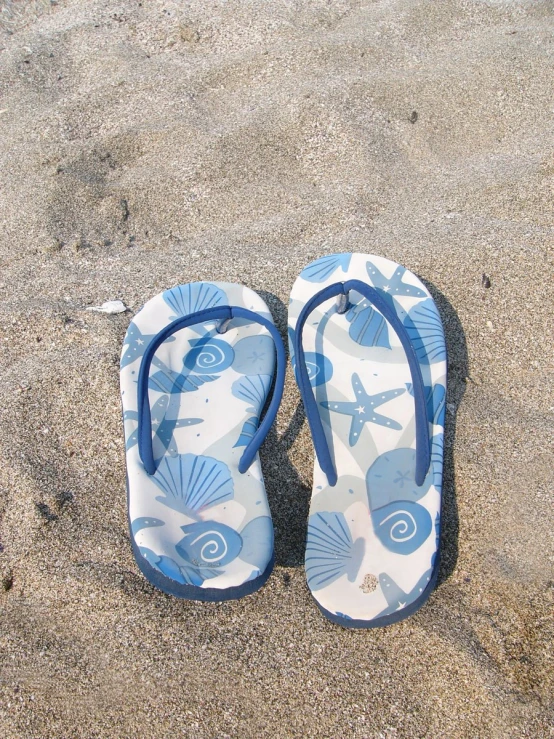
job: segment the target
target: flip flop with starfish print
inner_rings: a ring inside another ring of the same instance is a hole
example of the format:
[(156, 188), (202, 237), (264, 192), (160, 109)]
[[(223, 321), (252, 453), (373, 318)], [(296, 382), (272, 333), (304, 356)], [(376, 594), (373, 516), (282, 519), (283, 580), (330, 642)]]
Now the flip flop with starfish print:
[[(258, 450), (275, 417), (282, 393), (285, 373), (285, 351), (266, 304), (254, 291), (237, 284), (200, 282), (178, 286), (152, 298), (132, 320), (125, 337), (121, 359), (121, 392), (126, 448), (128, 503), (132, 547), (139, 569), (156, 587), (180, 598), (218, 602), (241, 597), (261, 588), (273, 567), (273, 529), (258, 454)], [(264, 417), (260, 418), (275, 374), (274, 392)]]
[(433, 588), (438, 570), (446, 381), (446, 349), (441, 319), (429, 291), (413, 273), (393, 262), (378, 256), (343, 253), (323, 257), (306, 266), (293, 286), (289, 308), (289, 338), (291, 358), (313, 438), (316, 453), (305, 560), (308, 585), (322, 612), (332, 621), (347, 627), (364, 628), (387, 625), (409, 616), (423, 604)]

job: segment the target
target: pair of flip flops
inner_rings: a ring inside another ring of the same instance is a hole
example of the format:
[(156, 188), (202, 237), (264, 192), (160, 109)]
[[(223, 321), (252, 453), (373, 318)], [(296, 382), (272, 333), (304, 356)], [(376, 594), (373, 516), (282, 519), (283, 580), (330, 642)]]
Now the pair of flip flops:
[[(352, 627), (384, 626), (412, 614), (429, 596), (438, 573), (446, 370), (446, 352), (442, 323), (430, 293), (414, 274), (395, 263), (377, 256), (345, 253), (322, 257), (306, 267), (293, 285), (289, 308), (289, 343), (291, 359), (313, 437), (316, 454), (306, 547), (306, 575), (309, 588), (322, 612), (333, 622)], [(199, 282), (176, 287), (151, 299), (133, 319), (125, 337), (121, 362), (121, 389), (126, 446), (128, 502), (132, 547), (139, 567), (148, 580), (169, 594), (194, 600), (220, 601), (242, 597), (262, 587), (273, 567), (273, 528), (257, 451), (274, 421), (283, 392), (286, 365), (285, 350), (266, 303), (254, 291), (236, 284)]]

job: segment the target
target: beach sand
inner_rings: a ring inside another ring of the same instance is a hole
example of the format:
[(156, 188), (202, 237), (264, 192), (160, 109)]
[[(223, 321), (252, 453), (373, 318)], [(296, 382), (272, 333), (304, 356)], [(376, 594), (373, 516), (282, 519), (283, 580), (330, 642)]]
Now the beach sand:
[[(553, 353), (554, 16), (552, 2), (488, 0), (307, 2), (76, 0), (18, 3), (0, 0), (0, 36), (0, 734), (3, 738), (96, 737), (369, 737), (553, 737), (554, 560), (552, 500)], [(434, 294), (444, 320), (450, 357), (444, 521), (440, 582), (426, 605), (411, 618), (384, 629), (350, 632), (322, 618), (306, 587), (303, 560), (313, 449), (290, 367), (279, 419), (263, 448), (262, 461), (276, 532), (276, 569), (265, 587), (253, 596), (220, 605), (179, 601), (158, 591), (142, 577), (133, 559), (127, 526), (124, 451), (119, 396), (119, 354), (129, 319), (152, 295), (179, 283), (198, 280), (240, 281), (263, 294), (285, 336), (287, 295), (298, 272), (313, 258), (341, 250), (385, 255), (419, 274)], [(120, 298), (131, 312), (112, 316), (87, 312), (85, 308)]]

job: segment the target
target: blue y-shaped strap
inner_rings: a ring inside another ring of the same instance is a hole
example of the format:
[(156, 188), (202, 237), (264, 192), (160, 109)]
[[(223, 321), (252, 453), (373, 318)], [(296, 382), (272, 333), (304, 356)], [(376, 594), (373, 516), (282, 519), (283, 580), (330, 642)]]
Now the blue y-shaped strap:
[(265, 318), (254, 312), (238, 306), (221, 306), (202, 310), (177, 319), (169, 324), (152, 339), (145, 351), (139, 371), (137, 394), (138, 406), (138, 449), (141, 460), (148, 474), (152, 475), (157, 471), (153, 454), (151, 412), (148, 391), (149, 371), (155, 353), (161, 344), (170, 336), (181, 329), (197, 324), (214, 320), (228, 321), (234, 318), (244, 318), (262, 325), (269, 331), (275, 343), (277, 362), (276, 379), (272, 398), (266, 413), (255, 434), (244, 450), (238, 466), (239, 472), (244, 473), (250, 466), (274, 420), (283, 394), (286, 358), (281, 336), (273, 324)]
[(422, 485), (430, 465), (431, 456), (428, 422), (424, 385), (418, 358), (410, 337), (394, 309), (389, 303), (376, 289), (361, 281), (353, 279), (342, 283), (335, 283), (321, 290), (306, 303), (298, 318), (294, 338), (297, 380), (313, 438), (315, 450), (320, 467), (324, 471), (331, 486), (337, 485), (337, 474), (325, 435), (322, 422), (309, 378), (302, 342), (303, 328), (308, 317), (316, 307), (331, 298), (341, 295), (348, 295), (349, 291), (353, 290), (359, 293), (372, 303), (394, 329), (405, 351), (411, 373), (415, 406), (416, 438), (416, 458), (415, 481), (418, 486)]

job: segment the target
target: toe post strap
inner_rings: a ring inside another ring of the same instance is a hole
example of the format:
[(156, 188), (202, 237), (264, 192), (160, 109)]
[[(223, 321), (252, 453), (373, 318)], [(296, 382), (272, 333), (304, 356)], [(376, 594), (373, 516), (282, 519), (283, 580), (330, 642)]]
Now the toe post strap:
[(337, 484), (337, 471), (325, 435), (321, 418), (311, 385), (302, 342), (304, 326), (309, 316), (319, 305), (332, 298), (337, 298), (337, 313), (344, 314), (349, 306), (348, 296), (350, 291), (357, 291), (376, 308), (388, 322), (398, 336), (406, 355), (411, 375), (415, 405), (416, 441), (416, 457), (415, 480), (418, 486), (422, 485), (429, 469), (431, 460), (431, 449), (429, 433), (429, 421), (427, 411), (424, 384), (419, 361), (412, 341), (402, 322), (391, 304), (377, 289), (360, 280), (353, 279), (343, 282), (338, 282), (325, 287), (313, 296), (304, 306), (298, 318), (293, 342), (296, 361), (297, 380), (313, 438), (316, 455), (320, 466), (327, 477), (330, 486)]
[(245, 449), (238, 465), (239, 472), (245, 473), (252, 463), (276, 416), (283, 393), (285, 375), (286, 355), (281, 337), (273, 323), (259, 314), (242, 307), (229, 305), (208, 308), (178, 318), (164, 328), (151, 340), (142, 358), (137, 385), (138, 431), (138, 453), (148, 475), (154, 475), (157, 469), (153, 453), (151, 411), (148, 387), (150, 369), (154, 355), (163, 342), (179, 330), (210, 321), (219, 321), (217, 333), (224, 333), (228, 330), (233, 319), (238, 317), (261, 325), (268, 330), (274, 342), (276, 351), (276, 372), (273, 394), (266, 413), (253, 437)]

